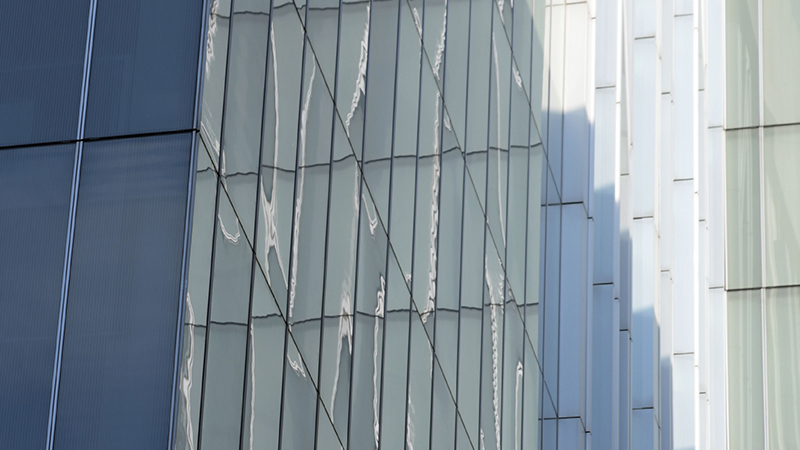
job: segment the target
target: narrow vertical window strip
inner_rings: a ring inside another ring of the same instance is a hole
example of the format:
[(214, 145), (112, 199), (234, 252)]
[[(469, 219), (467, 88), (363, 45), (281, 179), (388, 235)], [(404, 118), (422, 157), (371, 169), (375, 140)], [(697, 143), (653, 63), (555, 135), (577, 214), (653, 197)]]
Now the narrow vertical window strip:
[(52, 450), (55, 431), (57, 405), (63, 344), (66, 308), (68, 293), (74, 234), (74, 230), (82, 153), (88, 91), (96, 13), (97, 0), (91, 0), (89, 9), (86, 46), (85, 50), (78, 129), (77, 136), (78, 141), (76, 146), (72, 182), (69, 217), (62, 283), (57, 337), (54, 361), (53, 376), (48, 424), (47, 445), (47, 450)]
[[(196, 174), (198, 143), (197, 132), (193, 132), (191, 146), (189, 150), (191, 153), (189, 165), (187, 200), (185, 211), (183, 250), (181, 265), (181, 276), (177, 316), (172, 389), (171, 395), (170, 420), (168, 439), (168, 449), (172, 450), (174, 446), (175, 429), (176, 423), (178, 399), (181, 394), (181, 361), (183, 345), (184, 315), (184, 306), (188, 304), (191, 309), (191, 304), (188, 298), (188, 271), (191, 241), (192, 223)], [(190, 378), (186, 393), (187, 405), (191, 380)], [(187, 424), (191, 425), (191, 420), (187, 420)], [(193, 311), (189, 312), (193, 317)]]

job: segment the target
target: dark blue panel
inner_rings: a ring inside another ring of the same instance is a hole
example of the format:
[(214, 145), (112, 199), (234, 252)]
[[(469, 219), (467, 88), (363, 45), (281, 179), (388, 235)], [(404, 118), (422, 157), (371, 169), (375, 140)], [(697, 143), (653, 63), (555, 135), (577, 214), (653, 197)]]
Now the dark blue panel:
[(54, 1), (48, 0), (0, 0), (0, 44), (0, 125), (0, 146), (61, 141), (76, 139), (89, 11), (89, 0)]
[(202, 20), (202, 0), (98, 0), (85, 132), (87, 137), (110, 136), (185, 129), (191, 128), (196, 86), (197, 66)]
[(58, 323), (62, 274), (65, 255), (75, 145), (0, 150), (0, 312), (0, 412), (0, 447), (12, 449), (43, 449), (46, 443), (49, 409)]
[(181, 266), (191, 149), (191, 133), (87, 143), (84, 148), (79, 189), (56, 424), (55, 449), (167, 449), (176, 330), (180, 299)]

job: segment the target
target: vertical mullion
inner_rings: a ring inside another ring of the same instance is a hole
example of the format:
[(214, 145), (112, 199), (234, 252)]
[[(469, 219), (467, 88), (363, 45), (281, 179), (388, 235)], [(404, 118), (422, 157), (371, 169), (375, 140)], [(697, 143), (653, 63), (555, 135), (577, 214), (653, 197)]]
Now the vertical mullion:
[[(353, 148), (356, 159), (356, 169), (360, 178), (356, 202), (365, 208), (369, 206), (363, 198), (364, 186), (366, 182), (364, 174), (365, 156), (365, 142), (367, 118), (367, 100), (369, 84), (369, 51), (371, 43), (372, 9), (373, 0), (369, 0), (369, 5), (367, 17), (367, 28), (370, 32), (367, 36), (367, 60), (365, 61), (364, 88), (363, 102), (364, 108), (362, 124), (361, 149), (360, 165), (358, 159), (357, 150)], [(361, 229), (361, 206), (358, 206), (356, 214), (356, 239), (352, 313), (352, 338), (353, 346), (357, 345), (356, 340), (358, 308), (358, 298), (359, 290), (358, 285), (359, 277)], [(348, 397), (347, 449), (350, 447), (352, 420), (352, 412), (353, 384), (356, 355), (351, 353), (350, 364), (350, 375)], [(376, 209), (376, 217), (378, 213), (377, 206), (373, 205)]]
[[(461, 217), (459, 264), (459, 274), (458, 297), (459, 306), (458, 315), (458, 323), (457, 328), (458, 332), (456, 358), (456, 373), (455, 388), (456, 410), (458, 410), (460, 373), (461, 323), (462, 310), (463, 268), (465, 209), (467, 166), (467, 154), (466, 154), (468, 131), (467, 122), (469, 107), (469, 75), (471, 36), (471, 32), (472, 8), (473, 0), (469, 0), (469, 7), (467, 33), (467, 51), (465, 93), (464, 132), (463, 142), (461, 152), (464, 162), (462, 170)], [(454, 422), (454, 448), (457, 448), (458, 436), (458, 425), (460, 414), (459, 412)], [(461, 421), (466, 433), (466, 425), (462, 419)], [(467, 436), (469, 439), (469, 434), (467, 431)]]
[[(320, 313), (320, 330), (317, 373), (318, 395), (315, 409), (314, 450), (319, 447), (319, 434), (320, 404), (324, 406), (321, 394), (321, 382), (323, 362), (325, 307), (327, 290), (328, 262), (328, 253), (330, 238), (331, 195), (335, 154), (337, 107), (339, 58), (339, 51), (341, 35), (341, 27), (343, 0), (339, 0), (337, 19), (337, 33), (335, 63), (333, 86), (333, 101), (331, 117), (331, 134), (329, 160), (328, 185), (326, 208), (326, 227), (323, 262), (322, 293)], [(336, 433), (332, 418), (333, 410), (326, 413), (331, 423), (332, 429)], [(310, 0), (307, 0), (306, 8), (310, 10)], [(303, 24), (307, 26), (308, 20)]]
[[(490, 156), (491, 124), (491, 120), (487, 120), (486, 156), (484, 204), (483, 218), (484, 218), (483, 266), (481, 276), (482, 280), (481, 299), (481, 335), (479, 377), (478, 428), (478, 437), (481, 447), (483, 440), (482, 436), (483, 388), (483, 380), (484, 332), (485, 312), (486, 308), (485, 301), (486, 290), (488, 287), (486, 278), (488, 274), (488, 269), (487, 250), (489, 237), (488, 236), (488, 201)], [(491, 62), (494, 56), (495, 47), (492, 44), (494, 33), (494, 3), (492, 0), (491, 5), (490, 23), (489, 46), (489, 62), (488, 67), (489, 73), (488, 84), (487, 88), (489, 92), (487, 106), (487, 119), (491, 119), (492, 93), (491, 87), (493, 76), (492, 66)]]
[[(386, 228), (387, 239), (386, 248), (385, 276), (386, 278), (386, 292), (389, 292), (389, 268), (390, 262), (393, 252), (391, 241), (392, 197), (393, 199), (393, 174), (395, 154), (396, 121), (397, 115), (397, 95), (398, 93), (397, 84), (399, 73), (399, 57), (402, 8), (403, 0), (398, 0), (396, 41), (395, 56), (395, 70), (393, 94), (392, 125), (390, 151), (390, 159), (389, 182)], [(377, 448), (380, 450), (383, 434), (384, 377), (385, 373), (385, 357), (386, 351), (385, 346), (387, 334), (387, 323), (388, 308), (384, 297), (384, 302), (383, 313), (384, 321), (381, 356), (380, 397), (378, 424), (379, 423)]]
[[(532, 120), (531, 111), (533, 107), (532, 101), (533, 95), (532, 89), (533, 67), (533, 45), (530, 45), (529, 68), (529, 76), (532, 78), (529, 81), (528, 110), (526, 111), (529, 116), (528, 123), (527, 152), (526, 169), (526, 203), (525, 226), (525, 237), (524, 242), (525, 250), (523, 291), (523, 344), (522, 359), (523, 371), (522, 396), (523, 401), (520, 407), (520, 443), (524, 446), (525, 418), (525, 378), (528, 374), (528, 368), (526, 362), (526, 349), (528, 337), (527, 321), (528, 291), (528, 279), (527, 275), (528, 267), (528, 242), (530, 198), (530, 178), (531, 126)], [(531, 16), (531, 40), (536, 32), (532, 13)], [(535, 10), (535, 1), (531, 5), (532, 10)], [(546, 159), (544, 163), (547, 164)]]
[[(206, 331), (205, 335), (201, 390), (199, 413), (197, 450), (201, 450), (203, 438), (203, 428), (206, 397), (205, 393), (207, 382), (208, 359), (211, 330), (214, 275), (215, 271), (217, 231), (219, 220), (219, 212), (220, 196), (224, 176), (222, 166), (224, 159), (225, 145), (224, 147), (227, 91), (229, 78), (231, 41), (234, 26), (233, 15), (236, 0), (231, 0), (229, 16), (228, 37), (226, 55), (226, 65), (223, 91), (219, 153), (216, 169), (217, 182), (215, 204), (213, 236), (212, 234), (208, 298), (206, 312)], [(209, 14), (210, 10), (204, 13)]]
[[(438, 314), (436, 312), (438, 307), (439, 279), (439, 260), (440, 226), (441, 220), (437, 218), (441, 215), (442, 175), (444, 171), (443, 156), (444, 149), (443, 145), (445, 109), (444, 104), (445, 84), (446, 76), (447, 32), (448, 24), (445, 19), (443, 34), (441, 67), (442, 73), (439, 79), (441, 83), (437, 87), (441, 100), (435, 113), (439, 118), (438, 140), (439, 144), (439, 155), (433, 154), (433, 163), (435, 168), (437, 156), (439, 161), (439, 176), (436, 203), (437, 213), (435, 253), (436, 257), (435, 270), (436, 278), (435, 282), (437, 286), (434, 296), (432, 349), (432, 355), (436, 355), (436, 335)], [(433, 448), (434, 391), (436, 378), (433, 374), (435, 370), (431, 367), (430, 411), (429, 432), (429, 449)], [(449, 6), (448, 0), (444, 0), (444, 17), (447, 17)], [(434, 82), (439, 75), (432, 66)], [(439, 363), (443, 381), (445, 377), (444, 371)], [(432, 358), (431, 362), (432, 366), (434, 362)]]
[[(291, 293), (287, 293), (284, 336), (283, 367), (282, 374), (279, 427), (278, 434), (278, 450), (282, 449), (284, 430), (284, 412), (286, 389), (285, 375), (287, 370), (286, 365), (288, 359), (291, 319), (289, 312), (289, 308), (291, 300)], [(300, 226), (296, 222), (297, 219), (295, 211), (297, 206), (298, 177), (300, 160), (298, 148), (296, 146), (295, 150), (295, 159), (294, 182), (292, 201), (292, 213), (289, 260), (288, 268), (289, 286), (295, 281), (293, 278), (293, 266), (297, 263), (294, 259), (294, 251), (290, 250), (294, 248), (294, 243), (295, 235), (294, 230), (296, 226)], [(301, 116), (303, 111), (302, 104), (303, 104), (306, 62), (306, 56), (308, 44), (307, 39), (307, 32), (305, 26), (303, 26), (303, 36), (302, 65), (300, 76), (300, 80), (298, 118), (298, 122), (296, 140), (296, 145), (300, 146)], [(299, 357), (301, 363), (305, 364), (300, 353), (300, 349), (295, 342)]]
[[(511, 20), (510, 33), (511, 39), (509, 65), (509, 84), (508, 129), (507, 148), (506, 191), (505, 230), (501, 228), (500, 232), (506, 234), (503, 237), (504, 246), (503, 267), (504, 292), (502, 294), (503, 330), (502, 335), (502, 354), (500, 367), (502, 368), (502, 372), (499, 408), (500, 408), (500, 440), (499, 445), (502, 449), (502, 441), (504, 433), (503, 424), (504, 419), (505, 367), (506, 331), (507, 316), (505, 313), (508, 297), (505, 293), (509, 291), (509, 286), (507, 273), (508, 257), (508, 244), (509, 212), (510, 206), (509, 204), (511, 156), (512, 140), (512, 117), (514, 97), (513, 95), (514, 83), (514, 64), (515, 60), (513, 50), (514, 22), (514, 14), (512, 8), (511, 13)], [(500, 17), (502, 18), (502, 10), (499, 10)], [(499, 147), (498, 152), (503, 151)]]
[[(257, 177), (257, 182), (255, 196), (255, 211), (254, 215), (255, 221), (252, 242), (252, 252), (250, 282), (250, 292), (248, 306), (246, 343), (245, 348), (245, 357), (241, 415), (240, 424), (240, 448), (244, 449), (245, 416), (246, 408), (247, 381), (250, 362), (250, 352), (254, 338), (252, 310), (253, 306), (255, 283), (255, 277), (261, 274), (256, 270), (257, 262), (257, 254), (256, 245), (258, 237), (258, 217), (260, 209), (259, 195), (260, 195), (259, 187), (262, 181), (262, 176), (264, 141), (264, 129), (263, 122), (266, 111), (269, 74), (271, 34), (273, 15), (273, 1), (270, 0), (267, 33), (267, 43), (265, 49), (265, 75), (262, 99), (261, 123)], [(250, 415), (256, 414), (252, 409)], [(250, 389), (255, 389), (254, 384)]]
[(60, 382), (61, 362), (63, 354), (63, 345), (67, 302), (71, 269), (71, 263), (74, 240), (74, 232), (83, 148), (83, 143), (89, 79), (90, 73), (96, 15), (97, 0), (90, 0), (86, 43), (85, 50), (78, 127), (72, 181), (64, 264), (62, 275), (62, 285), (60, 299), (58, 327), (55, 352), (47, 435), (47, 449), (52, 450), (54, 440), (58, 397)]
[[(416, 139), (415, 171), (414, 182), (414, 193), (412, 227), (410, 279), (407, 286), (409, 293), (408, 345), (406, 371), (405, 413), (404, 416), (406, 423), (409, 424), (410, 380), (411, 376), (412, 328), (415, 307), (414, 294), (414, 288), (415, 278), (414, 274), (415, 264), (416, 224), (418, 189), (419, 156), (420, 124), (422, 96), (422, 81), (424, 50), (423, 42), (424, 38), (425, 20), (425, 0), (423, 0), (423, 10), (422, 14), (421, 25), (418, 29), (419, 54), (418, 95), (418, 103)], [(409, 427), (407, 424), (404, 431), (404, 442), (408, 444), (409, 436)], [(411, 7), (409, 0), (400, 0), (406, 2), (413, 20), (415, 18), (411, 12), (415, 10)]]

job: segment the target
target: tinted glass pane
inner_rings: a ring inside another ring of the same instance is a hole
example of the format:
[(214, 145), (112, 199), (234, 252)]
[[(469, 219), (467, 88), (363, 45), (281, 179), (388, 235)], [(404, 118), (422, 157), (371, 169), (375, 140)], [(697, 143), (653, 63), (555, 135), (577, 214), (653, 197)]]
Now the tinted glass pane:
[(731, 449), (757, 449), (764, 447), (764, 435), (762, 361), (762, 341), (760, 292), (756, 290), (728, 292), (728, 344), (729, 424)]
[(770, 289), (766, 291), (766, 338), (767, 410), (769, 441), (769, 447), (773, 449), (786, 449), (795, 447), (800, 440), (800, 430), (797, 426), (800, 416), (800, 411), (797, 406), (800, 398), (800, 373), (798, 365), (800, 361), (800, 330), (797, 326), (800, 315), (800, 288), (792, 288)]
[(793, 0), (763, 0), (763, 24), (763, 89), (764, 124), (797, 123), (800, 119), (800, 86), (797, 82), (797, 74), (800, 69), (800, 53), (797, 48), (800, 43), (800, 13), (797, 2)]
[(191, 133), (166, 136), (87, 143), (83, 153), (64, 341), (55, 443), (56, 448), (107, 449), (167, 448), (177, 316), (180, 297), (181, 264), (191, 145)]
[(0, 3), (0, 16), (4, 20), (0, 31), (0, 111), (0, 146), (26, 143), (56, 141), (76, 138), (90, 0), (81, 0), (66, 2), (55, 2), (44, 0), (26, 1), (5, 1)]
[(732, 289), (761, 286), (761, 241), (758, 132), (757, 128), (756, 129), (732, 130), (726, 132), (727, 219), (727, 288)]
[(3, 447), (19, 449), (45, 448), (55, 346), (58, 324), (61, 284), (69, 209), (74, 152), (74, 145), (41, 148), (16, 149), (0, 151), (0, 276), (0, 362), (0, 404), (3, 410), (14, 414), (5, 414), (0, 423), (0, 441)]
[(766, 285), (773, 286), (795, 284), (800, 283), (800, 210), (797, 206), (797, 199), (800, 194), (800, 180), (797, 176), (797, 167), (800, 167), (800, 126), (784, 126), (764, 128), (764, 148), (763, 153), (765, 189), (764, 197), (765, 225)]
[(140, 133), (191, 128), (200, 37), (202, 1), (182, 0), (166, 2), (154, 0), (109, 0), (98, 1), (85, 133), (87, 137)]
[(726, 84), (727, 126), (731, 128), (758, 125), (759, 119), (758, 91), (759, 87), (758, 60), (758, 0), (728, 1), (726, 7)]

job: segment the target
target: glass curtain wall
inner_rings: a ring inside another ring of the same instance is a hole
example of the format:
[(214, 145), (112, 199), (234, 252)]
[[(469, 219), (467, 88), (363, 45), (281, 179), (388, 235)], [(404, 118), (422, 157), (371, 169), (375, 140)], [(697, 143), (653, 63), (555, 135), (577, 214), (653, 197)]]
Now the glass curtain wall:
[(789, 0), (738, 0), (727, 2), (726, 11), (726, 153), (727, 196), (726, 233), (726, 288), (728, 292), (728, 351), (730, 444), (732, 449), (782, 449), (800, 446), (800, 433), (795, 425), (800, 421), (798, 363), (800, 359), (800, 338), (796, 325), (800, 308), (800, 207), (796, 200), (800, 194), (800, 184), (796, 175), (800, 165), (800, 88), (795, 80), (800, 61), (800, 5)]
[[(297, 0), (211, 0), (208, 11), (201, 127), (175, 444), (179, 449), (500, 448), (539, 448), (541, 406), (555, 410), (551, 390), (542, 381), (539, 354), (544, 228), (547, 222), (547, 179), (554, 179), (540, 137), (544, 2), (476, 0)], [(560, 207), (559, 194), (553, 190), (550, 203)], [(558, 261), (559, 247), (550, 250)]]

